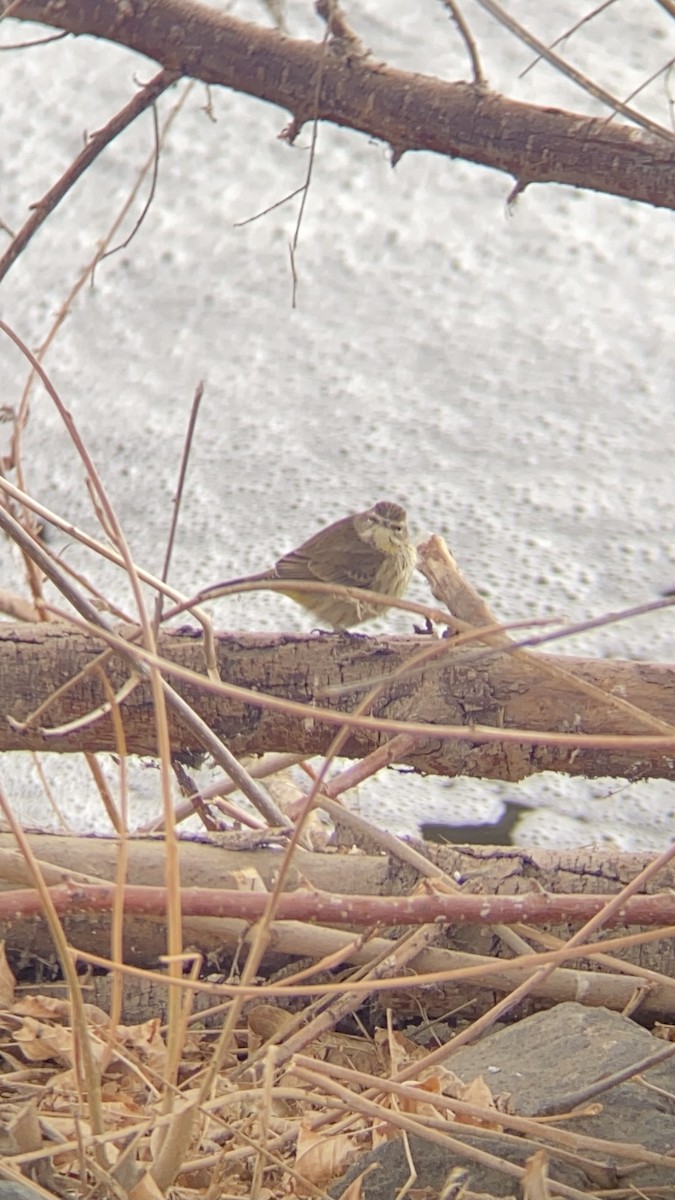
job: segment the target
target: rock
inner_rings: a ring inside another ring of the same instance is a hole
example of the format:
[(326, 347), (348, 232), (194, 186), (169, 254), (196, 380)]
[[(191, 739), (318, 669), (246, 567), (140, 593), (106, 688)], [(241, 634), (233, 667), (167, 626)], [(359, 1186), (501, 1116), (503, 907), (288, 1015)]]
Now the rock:
[[(604, 1008), (587, 1008), (577, 1003), (564, 1003), (503, 1028), (448, 1056), (447, 1066), (467, 1084), (480, 1075), (507, 1112), (533, 1117), (566, 1112), (592, 1084), (654, 1053), (663, 1044), (631, 1020)], [(623, 1144), (639, 1144), (658, 1153), (675, 1152), (675, 1123), (669, 1095), (675, 1094), (675, 1059), (650, 1069), (648, 1078), (654, 1089), (633, 1080), (619, 1084), (593, 1098), (599, 1113), (566, 1120), (561, 1128)], [(469, 1168), (468, 1188), (501, 1197), (521, 1194), (520, 1181), (500, 1168), (472, 1163), (470, 1159), (416, 1136), (409, 1139), (418, 1176), (414, 1188), (440, 1188), (452, 1168), (458, 1164)], [(598, 1162), (598, 1171), (562, 1161), (551, 1148), (549, 1178), (585, 1191), (596, 1186), (612, 1187), (615, 1167), (621, 1169), (623, 1186), (672, 1188), (675, 1198), (675, 1158), (672, 1167), (645, 1166), (625, 1174), (629, 1160), (582, 1150), (581, 1157)], [(364, 1200), (390, 1200), (407, 1181), (410, 1173), (401, 1138), (397, 1138), (362, 1156), (331, 1190), (331, 1195), (338, 1198), (346, 1186), (369, 1166), (360, 1191)], [(530, 1140), (519, 1145), (497, 1133), (478, 1138), (464, 1126), (448, 1124), (448, 1135), (522, 1167), (536, 1149)], [(546, 1146), (546, 1128), (542, 1127), (541, 1144)]]

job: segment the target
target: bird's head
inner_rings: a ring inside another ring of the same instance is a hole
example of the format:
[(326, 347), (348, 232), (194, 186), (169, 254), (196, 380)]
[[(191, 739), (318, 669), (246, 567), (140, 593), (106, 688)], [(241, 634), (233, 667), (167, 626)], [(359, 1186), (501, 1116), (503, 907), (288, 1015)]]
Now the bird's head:
[(362, 539), (384, 554), (396, 553), (402, 545), (408, 544), (407, 516), (405, 509), (397, 503), (388, 501), (380, 501), (364, 512), (354, 517), (357, 532)]

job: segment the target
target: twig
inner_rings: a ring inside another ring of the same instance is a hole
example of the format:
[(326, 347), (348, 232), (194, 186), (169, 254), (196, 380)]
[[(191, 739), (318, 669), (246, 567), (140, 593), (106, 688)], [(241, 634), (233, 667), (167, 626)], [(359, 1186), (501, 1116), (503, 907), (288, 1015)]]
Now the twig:
[(655, 1066), (672, 1058), (675, 1054), (675, 1046), (672, 1042), (640, 1060), (584, 1086), (574, 1092), (558, 1096), (555, 1100), (543, 1104), (540, 1110), (542, 1116), (574, 1108), (586, 1104), (620, 1084), (645, 1072)]
[[(272, 826), (287, 826), (287, 819), (265, 790), (255, 783), (223, 743), (180, 697), (164, 682), (170, 701), (178, 710), (183, 719), (220, 765)], [(112, 627), (107, 617), (92, 606), (69, 582), (55, 561), (51, 559), (41, 545), (27, 533), (15, 518), (0, 509), (0, 527), (19, 544), (29, 558), (38, 565), (89, 624), (100, 630), (105, 629), (112, 634)], [(136, 659), (128, 642), (116, 639), (116, 648), (137, 668)], [(103, 551), (121, 565), (123, 560), (120, 553), (111, 554), (102, 547)], [(138, 577), (151, 582), (152, 577), (139, 570)], [(94, 664), (90, 664), (86, 670), (102, 665), (103, 657)], [(175, 599), (178, 594), (170, 588), (171, 597)], [(72, 686), (73, 681), (69, 681), (64, 688)], [(7, 328), (0, 320), (0, 328)], [(37, 712), (43, 712), (46, 703)], [(0, 479), (0, 487), (6, 482)]]
[[(425, 924), (405, 934), (389, 947), (386, 953), (382, 953), (372, 962), (358, 969), (342, 983), (342, 990), (310, 1023), (304, 1023), (299, 1030), (283, 1040), (283, 1045), (278, 1054), (279, 1065), (283, 1065), (313, 1041), (360, 1007), (372, 991), (377, 991), (383, 980), (405, 973), (407, 967), (426, 949), (438, 939), (440, 931), (437, 925)], [(354, 989), (355, 982), (361, 985), (371, 984), (371, 988), (364, 993), (362, 985)]]
[(502, 6), (494, 0), (477, 0), (477, 2), (501, 24), (536, 52), (541, 57), (584, 90), (602, 103), (608, 106), (615, 112), (620, 112), (625, 118), (663, 140), (675, 143), (675, 134), (662, 125), (651, 120), (610, 93), (579, 71), (549, 48), (506, 12)]
[(125, 239), (113, 247), (101, 252), (94, 262), (92, 269), (92, 286), (94, 281), (96, 267), (98, 263), (118, 253), (129, 246), (144, 222), (155, 195), (159, 169), (159, 161), (161, 142), (156, 104), (154, 101), (151, 107), (153, 125), (154, 147), (152, 158), (152, 171), (149, 192), (138, 216), (130, 232)]
[[(549, 49), (553, 50), (558, 45), (572, 37), (575, 32), (594, 19), (602, 12), (617, 2), (617, 0), (605, 0), (600, 4), (591, 12), (583, 15), (578, 21), (557, 38), (549, 45)], [(519, 78), (524, 78), (526, 74), (536, 66), (541, 61), (541, 57), (537, 56), (520, 74)]]
[[(70, 36), (67, 31), (63, 32), (38, 39), (34, 39), (16, 43), (7, 43), (0, 46), (0, 52), (38, 47), (62, 40)], [(10, 14), (7, 10), (0, 16), (0, 21)]]
[(118, 113), (108, 123), (104, 128), (92, 135), (85, 147), (53, 186), (33, 207), (34, 213), (25, 223), (0, 258), (0, 281), (2, 280), (36, 232), (84, 172), (107, 146), (144, 111), (155, 103), (156, 99), (182, 76), (179, 71), (162, 70)]
[[(312, 123), (312, 132), (307, 170), (304, 184), (300, 190), (302, 194), (293, 238), (289, 246), (289, 251), (292, 275), (292, 309), (297, 308), (297, 289), (298, 281), (296, 261), (296, 255), (301, 227), (307, 201), (308, 193), (312, 175), (318, 137), (318, 116), (315, 116)], [(323, 54), (317, 73), (315, 104), (315, 109), (318, 113), (324, 66), (330, 27), (328, 25), (323, 40)], [(293, 138), (293, 124), (285, 134), (290, 142)]]
[(330, 1076), (354, 1086), (368, 1086), (371, 1094), (380, 1093), (397, 1095), (408, 1103), (411, 1109), (432, 1104), (449, 1120), (455, 1115), (476, 1119), (471, 1122), (474, 1133), (483, 1124), (484, 1131), (488, 1136), (495, 1131), (489, 1128), (496, 1121), (517, 1133), (533, 1136), (540, 1139), (545, 1135), (551, 1144), (572, 1151), (592, 1151), (604, 1159), (610, 1152), (622, 1158), (663, 1165), (665, 1155), (646, 1148), (591, 1136), (578, 1130), (570, 1131), (549, 1123), (544, 1127), (540, 1119), (500, 1110), (496, 1116), (495, 1109), (483, 1106), (458, 1098), (430, 1092), (413, 1083), (402, 1084), (391, 1079), (377, 1077), (334, 1062), (320, 1062), (317, 1058), (311, 1059), (298, 1056), (295, 1065), (324, 1076)]
[[(121, 554), (108, 544), (95, 538), (37, 501), (28, 493), (0, 475), (0, 490), (38, 515), (43, 519), (61, 530), (69, 536), (107, 560), (123, 568), (124, 562)], [(186, 599), (183, 594), (137, 564), (133, 564), (140, 580), (178, 604)], [(61, 561), (62, 568), (75, 578), (81, 581), (82, 577)], [(202, 618), (192, 606), (189, 611), (201, 622)], [(121, 617), (128, 622), (130, 617)]]
[(273, 211), (289, 202), (306, 189), (307, 183), (305, 183), (279, 200), (272, 203), (262, 210), (243, 220), (233, 223), (233, 228), (242, 228), (259, 220)]
[(442, 5), (449, 12), (457, 27), (461, 37), (465, 44), (472, 67), (473, 81), (476, 86), (487, 87), (487, 81), (483, 71), (476, 43), (458, 4), (453, 0), (441, 0)]
[[(2, 789), (0, 787), (0, 808), (15, 838), (25, 863), (30, 871), (33, 879), (33, 885), (39, 895), (41, 911), (46, 922), (67, 983), (73, 1012), (73, 1032), (79, 1052), (74, 1056), (75, 1073), (82, 1101), (86, 1094), (89, 1116), (94, 1134), (101, 1134), (104, 1129), (104, 1124), (100, 1080), (100, 1068), (94, 1055), (90, 1033), (86, 1018), (82, 993), (73, 958), (62, 926), (52, 902), (50, 892), (46, 885), (28, 840), (20, 824), (16, 819)], [(97, 1161), (104, 1166), (105, 1159), (102, 1147), (96, 1146)]]
[[(492, 655), (502, 652), (513, 654), (538, 670), (565, 684), (571, 684), (580, 692), (605, 705), (609, 705), (650, 728), (668, 735), (675, 732), (675, 726), (589, 681), (581, 679), (571, 670), (543, 658), (526, 655), (527, 650), (582, 632), (663, 607), (675, 601), (666, 599), (652, 602), (616, 613), (607, 614), (542, 634), (536, 634), (514, 641), (509, 635), (507, 625), (489, 640), (493, 644), (483, 651), (469, 652), (469, 660), (479, 661), (485, 654)], [(419, 565), (436, 597), (441, 599), (461, 621), (464, 633), (468, 632), (465, 623), (482, 639), (481, 628), (493, 626), (496, 620), (487, 604), (463, 575), (441, 537), (433, 536), (425, 545), (419, 548)], [(447, 645), (450, 651), (462, 641), (461, 637)], [(467, 661), (467, 655), (460, 651), (457, 657), (462, 661)]]
[[(199, 796), (204, 803), (212, 799), (217, 799), (219, 807), (228, 815), (254, 829), (262, 828), (260, 822), (236, 806), (228, 803), (222, 799), (240, 789), (228, 774), (215, 780), (207, 786), (199, 789)], [(290, 754), (270, 754), (264, 755), (260, 761), (248, 766), (248, 775), (254, 779), (264, 779), (303, 761), (305, 756)], [(185, 802), (177, 806), (173, 814), (174, 821), (178, 823), (190, 816), (193, 810), (189, 797)], [(163, 819), (159, 817), (139, 827), (138, 834), (146, 834), (160, 832), (163, 827)]]
[[(233, 698), (248, 704), (331, 725), (343, 725), (376, 733), (404, 734), (441, 740), (470, 741), (477, 744), (490, 744), (504, 742), (512, 744), (545, 745), (581, 750), (593, 748), (619, 750), (656, 750), (673, 751), (675, 737), (637, 734), (605, 734), (559, 733), (541, 730), (487, 726), (482, 724), (450, 725), (376, 717), (362, 716), (288, 699), (230, 683), (214, 681), (197, 672), (170, 660), (161, 658), (133, 643), (133, 661), (158, 667), (166, 674), (215, 694)], [(103, 626), (90, 626), (85, 622), (72, 621), (74, 626), (99, 637), (126, 655), (132, 651), (130, 643)], [(3, 527), (3, 518), (0, 512), (0, 527)]]
[[(168, 577), (185, 481), (195, 428), (204, 389), (203, 381), (199, 381), (193, 399), (182, 455), (176, 491), (173, 500), (173, 512), (161, 575), (162, 582), (166, 582)], [(158, 592), (156, 600), (154, 624), (156, 634), (161, 620), (163, 598), (162, 593)]]
[(0, 611), (18, 622), (33, 623), (39, 621), (39, 613), (37, 607), (22, 597), (4, 588), (0, 588)]
[[(435, 927), (437, 933), (442, 925), (492, 926), (496, 920), (511, 924), (525, 918), (540, 925), (570, 923), (597, 918), (616, 898), (616, 894), (531, 892), (514, 895), (493, 895), (468, 893), (458, 888), (423, 892), (405, 896), (337, 893), (312, 889), (284, 892), (279, 898), (275, 915), (279, 921), (323, 923), (331, 927), (351, 926), (403, 926), (419, 930), (421, 922)], [(268, 893), (223, 888), (185, 887), (181, 889), (183, 916), (220, 917), (255, 922), (261, 919), (269, 899)], [(658, 927), (657, 935), (665, 939), (675, 928), (675, 900), (668, 891), (656, 894), (634, 895), (622, 902), (622, 908), (604, 919), (604, 927), (627, 926)], [(69, 884), (57, 886), (51, 891), (55, 912), (109, 912), (115, 907), (117, 884), (105, 882), (92, 884), (79, 883), (74, 891)], [(128, 883), (124, 888), (124, 910), (129, 914), (161, 916), (167, 907), (167, 887)], [(33, 891), (13, 890), (0, 892), (0, 913), (5, 921), (11, 916), (24, 919), (39, 913), (41, 900)], [(508, 959), (492, 960), (506, 974), (523, 971), (522, 965)], [(377, 949), (378, 960), (389, 956), (396, 943), (387, 939), (388, 950)], [(663, 985), (675, 999), (675, 983), (663, 976)], [(308, 972), (301, 972), (300, 977), (283, 978), (284, 989), (291, 986)], [(536, 963), (538, 952), (527, 946), (523, 953)], [(581, 948), (578, 957), (589, 957)], [(317, 974), (315, 965), (309, 973)]]
[[(198, 740), (272, 826), (284, 828), (288, 826), (288, 820), (264, 789), (255, 782), (210, 727), (171, 686), (162, 676), (161, 684), (169, 704)], [(95, 633), (131, 663), (133, 669), (147, 677), (146, 671), (150, 666), (159, 672), (166, 672), (171, 665), (168, 661), (147, 652), (134, 642), (126, 640), (111, 630), (103, 619), (92, 624), (86, 617), (82, 623), (65, 614), (57, 614), (77, 628), (82, 628), (89, 633)], [(222, 687), (227, 685), (220, 684), (195, 673), (193, 677), (198, 686)], [(68, 597), (76, 611), (81, 611), (79, 594), (71, 592)], [(0, 528), (11, 529), (7, 515), (0, 510)], [(163, 817), (173, 830), (173, 815), (171, 811)], [(57, 580), (52, 574), (50, 564), (49, 577), (59, 586)], [(95, 612), (97, 618), (104, 616)]]
[[(488, 1030), (499, 1019), (510, 1011), (529, 994), (533, 985), (547, 979), (555, 968), (554, 963), (550, 962), (538, 969), (524, 982), (470, 1025), (458, 1033), (452, 1042), (433, 1051), (413, 1067), (409, 1067), (395, 1077), (401, 1082), (436, 1063), (444, 1060), (462, 1046), (474, 1040)], [(602, 928), (607, 920), (620, 910), (628, 898), (635, 895), (675, 857), (675, 846), (671, 846), (656, 858), (641, 871), (593, 917), (568, 939), (560, 953), (570, 954), (575, 948), (584, 947), (587, 953), (589, 948), (585, 944), (591, 935)]]
[[(311, 1065), (293, 1065), (293, 1070), (313, 1087), (325, 1089), (327, 1093), (342, 1100), (347, 1111), (364, 1115), (380, 1123), (385, 1115), (387, 1123), (413, 1134), (423, 1134), (426, 1140), (443, 1148), (449, 1155), (473, 1162), (508, 1175), (513, 1179), (522, 1179), (525, 1172), (523, 1167), (438, 1130), (427, 1127), (414, 1117), (390, 1107), (385, 1110), (370, 1097), (375, 1094), (375, 1087), (364, 1093), (357, 1093), (338, 1083), (329, 1067), (327, 1071), (315, 1070), (316, 1064), (311, 1060), (307, 1060)], [(566, 1197), (570, 1200), (588, 1200), (588, 1193), (562, 1183), (552, 1183), (551, 1195)]]

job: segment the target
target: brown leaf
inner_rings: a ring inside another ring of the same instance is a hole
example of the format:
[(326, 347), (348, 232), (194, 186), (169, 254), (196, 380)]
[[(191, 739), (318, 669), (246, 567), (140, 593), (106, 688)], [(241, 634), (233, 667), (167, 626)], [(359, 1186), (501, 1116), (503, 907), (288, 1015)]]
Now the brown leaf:
[(0, 944), (0, 1009), (10, 1009), (13, 1007), (15, 995), (15, 978), (7, 962), (5, 950), (5, 943), (3, 940)]
[(296, 1148), (295, 1168), (310, 1182), (320, 1186), (344, 1173), (363, 1149), (362, 1139), (352, 1134), (328, 1134), (312, 1131), (305, 1122), (301, 1122)]
[(552, 1200), (548, 1184), (548, 1152), (542, 1149), (533, 1154), (526, 1162), (522, 1180), (523, 1194), (523, 1200)]

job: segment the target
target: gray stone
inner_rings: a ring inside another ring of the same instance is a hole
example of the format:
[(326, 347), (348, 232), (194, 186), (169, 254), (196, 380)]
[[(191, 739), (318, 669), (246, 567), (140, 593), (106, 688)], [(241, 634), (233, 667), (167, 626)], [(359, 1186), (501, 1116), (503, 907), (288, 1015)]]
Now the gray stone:
[[(481, 1075), (506, 1112), (530, 1117), (566, 1112), (585, 1088), (625, 1067), (639, 1062), (662, 1046), (650, 1033), (627, 1018), (606, 1009), (564, 1003), (506, 1027), (448, 1056), (447, 1066), (466, 1083)], [(658, 1153), (675, 1153), (675, 1058), (651, 1069), (646, 1078), (666, 1095), (630, 1079), (597, 1096), (598, 1114), (566, 1120), (563, 1129), (626, 1144), (639, 1144)], [(478, 1165), (417, 1136), (409, 1139), (418, 1177), (414, 1187), (439, 1188), (454, 1165), (468, 1166), (470, 1191), (487, 1191), (497, 1198), (520, 1193), (520, 1182), (500, 1169)], [(364, 1155), (330, 1192), (337, 1198), (352, 1179), (371, 1166), (361, 1185), (363, 1200), (391, 1200), (410, 1175), (401, 1139), (395, 1139)], [(597, 1161), (606, 1178), (556, 1158), (552, 1147), (549, 1167), (550, 1177), (586, 1192), (594, 1186), (612, 1187), (615, 1167), (625, 1173), (629, 1161), (580, 1151), (584, 1158)], [(522, 1166), (533, 1152), (532, 1141), (523, 1141), (522, 1148), (497, 1134), (478, 1138), (461, 1126), (448, 1125), (450, 1136)], [(671, 1167), (644, 1166), (621, 1179), (623, 1186), (672, 1188), (675, 1200), (675, 1157)], [(542, 1127), (541, 1143), (546, 1146), (546, 1131)]]

